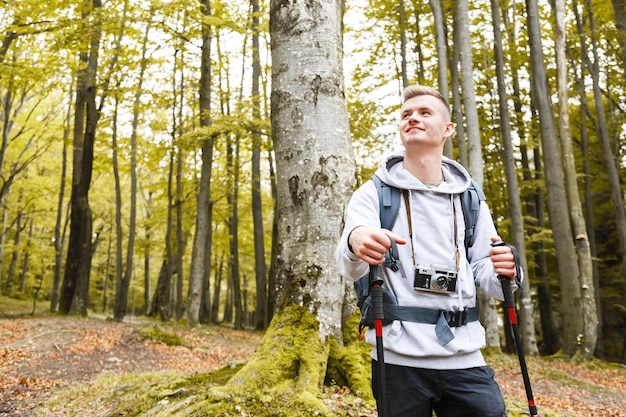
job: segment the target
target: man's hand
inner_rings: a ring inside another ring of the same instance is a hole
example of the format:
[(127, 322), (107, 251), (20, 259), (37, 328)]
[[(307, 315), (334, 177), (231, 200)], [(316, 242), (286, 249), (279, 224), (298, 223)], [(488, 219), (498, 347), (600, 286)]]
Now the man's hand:
[(386, 229), (363, 226), (358, 226), (351, 231), (348, 237), (348, 244), (353, 253), (359, 257), (363, 261), (371, 265), (379, 265), (383, 263), (385, 259), (385, 255), (391, 246), (391, 239), (395, 240), (397, 244), (405, 244), (406, 242), (403, 238)]
[[(516, 275), (515, 259), (511, 248), (503, 245), (501, 246), (495, 245), (490, 251), (490, 255), (493, 265), (495, 273), (499, 275), (503, 275), (508, 277), (512, 280), (514, 280)], [(492, 244), (493, 243), (501, 241), (500, 237), (491, 237)]]

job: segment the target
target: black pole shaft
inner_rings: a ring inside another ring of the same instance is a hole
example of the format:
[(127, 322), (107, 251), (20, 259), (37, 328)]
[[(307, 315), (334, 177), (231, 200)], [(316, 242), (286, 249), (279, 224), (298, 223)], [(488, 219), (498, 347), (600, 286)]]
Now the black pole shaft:
[(379, 267), (370, 265), (370, 282), (372, 302), (372, 311), (373, 315), (376, 339), (377, 360), (379, 381), (378, 380), (379, 402), (379, 408), (378, 413), (380, 417), (389, 417), (386, 387), (386, 377), (384, 357), (384, 347), (383, 340), (382, 323), (384, 316), (383, 308), (382, 281), (379, 274)]
[(517, 351), (523, 379), (527, 397), (529, 409), (531, 417), (537, 417), (537, 410), (533, 395), (524, 354), (523, 346), (521, 339), (515, 306), (515, 302), (513, 296), (513, 292), (511, 287), (510, 278), (506, 276), (499, 275), (505, 300), (505, 307), (507, 310), (512, 328)]

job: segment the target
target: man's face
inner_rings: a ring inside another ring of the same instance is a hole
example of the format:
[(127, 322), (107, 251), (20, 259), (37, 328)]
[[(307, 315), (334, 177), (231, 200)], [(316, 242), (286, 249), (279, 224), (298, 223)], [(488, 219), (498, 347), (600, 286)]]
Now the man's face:
[(409, 99), (402, 105), (399, 127), (400, 135), (403, 145), (407, 147), (418, 144), (436, 146), (442, 146), (446, 138), (450, 136), (454, 131), (454, 125), (450, 120), (448, 111), (445, 105), (436, 97), (429, 95), (420, 95)]

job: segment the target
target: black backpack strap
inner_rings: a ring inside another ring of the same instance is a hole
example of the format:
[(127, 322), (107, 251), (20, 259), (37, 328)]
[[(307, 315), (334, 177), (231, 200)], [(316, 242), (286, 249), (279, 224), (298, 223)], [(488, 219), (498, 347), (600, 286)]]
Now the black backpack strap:
[(390, 230), (393, 226), (397, 217), (400, 205), (400, 193), (398, 189), (385, 183), (375, 174), (372, 178), (378, 193), (381, 227)]
[[(372, 178), (378, 192), (381, 227), (390, 231), (397, 218), (399, 210), (401, 193), (399, 189), (384, 183), (376, 174)], [(395, 272), (400, 271), (402, 277), (406, 279), (406, 274), (399, 260), (399, 255), (397, 245), (395, 241), (391, 239), (391, 249), (386, 253), (385, 258), (384, 266), (389, 268)]]
[(475, 181), (472, 179), (470, 185), (466, 191), (462, 193), (461, 198), (462, 208), (466, 225), (465, 230), (465, 237), (464, 241), (466, 249), (472, 246), (474, 239), (474, 234), (480, 208), (480, 202), (486, 200), (485, 194)]

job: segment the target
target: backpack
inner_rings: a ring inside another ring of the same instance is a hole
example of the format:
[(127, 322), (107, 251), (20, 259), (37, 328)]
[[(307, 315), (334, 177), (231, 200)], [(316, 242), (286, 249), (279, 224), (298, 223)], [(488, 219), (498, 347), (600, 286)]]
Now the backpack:
[[(416, 307), (398, 306), (394, 296), (382, 285), (384, 314), (383, 325), (389, 324), (394, 320), (431, 323), (437, 323), (440, 312), (436, 310), (430, 310)], [(396, 220), (399, 210), (402, 191), (383, 182), (378, 176), (374, 175), (372, 179), (377, 189), (379, 200), (379, 207), (381, 227), (386, 229), (391, 230)], [(486, 200), (485, 194), (473, 179), (470, 185), (461, 195), (462, 210), (466, 225), (464, 242), (466, 250), (473, 245), (475, 227), (478, 217), (480, 206), (480, 202)], [(371, 310), (371, 302), (369, 288), (369, 274), (366, 274), (353, 283), (357, 298), (357, 305), (361, 312), (361, 321), (359, 325), (359, 334), (363, 331), (364, 327), (373, 327), (373, 316)], [(407, 278), (400, 262), (396, 243), (392, 239), (392, 245), (390, 249), (385, 255), (383, 266), (389, 268), (395, 272), (400, 271), (402, 277)], [(478, 309), (470, 311), (470, 317), (462, 317), (463, 321), (471, 321), (477, 319)]]

